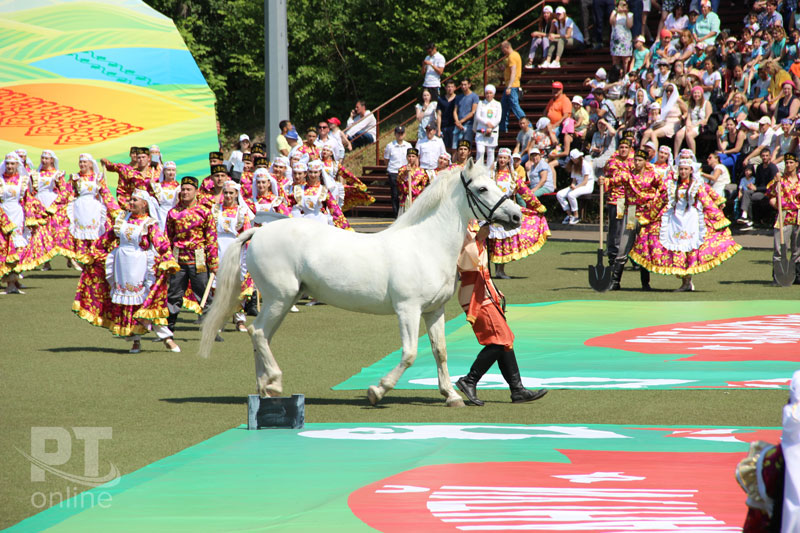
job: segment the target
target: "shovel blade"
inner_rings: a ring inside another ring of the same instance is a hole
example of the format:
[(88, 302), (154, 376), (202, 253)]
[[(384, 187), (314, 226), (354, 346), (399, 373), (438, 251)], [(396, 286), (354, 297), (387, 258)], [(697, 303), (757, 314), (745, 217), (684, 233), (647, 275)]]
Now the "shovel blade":
[(588, 269), (590, 286), (596, 291), (601, 292), (607, 292), (611, 287), (613, 282), (612, 279), (612, 269), (610, 266), (606, 267), (603, 263), (603, 250), (599, 248), (597, 252), (598, 258), (596, 265), (589, 265)]
[(782, 287), (789, 287), (794, 283), (796, 271), (787, 253), (786, 244), (781, 245), (781, 258), (773, 260), (773, 266), (775, 278), (778, 284)]

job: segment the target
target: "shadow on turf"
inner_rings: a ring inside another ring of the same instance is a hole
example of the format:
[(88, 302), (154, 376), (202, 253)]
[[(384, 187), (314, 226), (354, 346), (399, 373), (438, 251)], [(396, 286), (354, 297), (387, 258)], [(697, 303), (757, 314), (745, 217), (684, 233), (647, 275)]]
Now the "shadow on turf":
[(753, 285), (761, 285), (767, 287), (771, 286), (773, 280), (766, 280), (760, 279), (762, 280), (723, 280), (718, 282), (719, 284), (724, 285), (738, 284)]
[(70, 347), (48, 348), (44, 351), (55, 353), (67, 353), (90, 352), (117, 354), (134, 355), (129, 353), (129, 347), (119, 349), (104, 347), (79, 346), (81, 347)]
[[(442, 404), (442, 399), (438, 397), (411, 397), (398, 395), (385, 398), (380, 405), (374, 407), (370, 405), (366, 397), (348, 398), (322, 398), (306, 397), (305, 400), (306, 405), (346, 406), (369, 408), (369, 409), (391, 407), (391, 405), (438, 405)], [(218, 397), (197, 397), (163, 398), (159, 399), (159, 401), (178, 404), (187, 403), (199, 403), (233, 405), (247, 404), (247, 396), (220, 396)]]

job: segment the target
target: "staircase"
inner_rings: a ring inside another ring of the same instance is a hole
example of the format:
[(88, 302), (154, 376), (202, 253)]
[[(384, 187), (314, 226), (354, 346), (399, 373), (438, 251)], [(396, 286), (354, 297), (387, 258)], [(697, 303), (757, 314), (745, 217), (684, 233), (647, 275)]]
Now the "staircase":
[[(545, 108), (552, 95), (551, 84), (555, 81), (560, 81), (564, 86), (564, 93), (571, 99), (574, 95), (587, 96), (590, 90), (582, 84), (586, 78), (592, 78), (599, 67), (607, 68), (612, 64), (608, 47), (597, 50), (587, 48), (582, 50), (566, 50), (561, 60), (561, 68), (557, 69), (523, 69), (521, 80), (522, 94), (519, 104), (533, 124), (542, 116)], [(352, 211), (355, 216), (392, 217), (390, 192), (386, 170), (386, 161), (379, 159), (376, 164), (362, 167), (361, 180), (368, 185), (369, 191), (375, 198), (375, 203), (369, 206), (358, 207)], [(748, 11), (745, 5), (720, 5), (721, 28), (739, 31), (742, 26), (742, 21)], [(509, 131), (500, 135), (499, 147), (514, 148), (519, 127), (518, 122), (512, 113), (509, 123)], [(530, 40), (521, 37), (530, 33), (526, 32), (512, 41), (517, 51), (521, 54), (524, 65), (527, 61)], [(654, 12), (649, 18), (648, 23), (653, 34), (657, 31), (658, 19)], [(472, 85), (477, 89), (480, 84), (476, 82)], [(498, 90), (498, 99), (503, 95)]]

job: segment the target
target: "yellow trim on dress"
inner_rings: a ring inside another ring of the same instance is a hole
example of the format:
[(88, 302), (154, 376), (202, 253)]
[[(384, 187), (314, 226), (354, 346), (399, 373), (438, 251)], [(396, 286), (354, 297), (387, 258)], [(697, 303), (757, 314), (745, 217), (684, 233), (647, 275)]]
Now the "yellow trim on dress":
[(632, 250), (629, 254), (629, 257), (638, 264), (651, 272), (663, 275), (674, 275), (679, 276), (694, 275), (706, 272), (718, 266), (742, 249), (741, 245), (737, 244), (727, 250), (722, 255), (707, 263), (687, 269), (683, 269), (676, 267), (667, 267), (653, 264), (652, 262), (646, 260), (640, 255)]

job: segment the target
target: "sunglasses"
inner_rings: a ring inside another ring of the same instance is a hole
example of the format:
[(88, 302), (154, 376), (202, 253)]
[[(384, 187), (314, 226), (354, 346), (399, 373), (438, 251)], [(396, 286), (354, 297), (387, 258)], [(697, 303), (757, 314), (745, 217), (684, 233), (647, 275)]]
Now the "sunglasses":
[(320, 124), (318, 127), (318, 129), (327, 129), (330, 127), (326, 124)]

